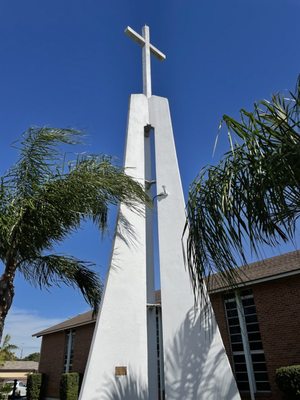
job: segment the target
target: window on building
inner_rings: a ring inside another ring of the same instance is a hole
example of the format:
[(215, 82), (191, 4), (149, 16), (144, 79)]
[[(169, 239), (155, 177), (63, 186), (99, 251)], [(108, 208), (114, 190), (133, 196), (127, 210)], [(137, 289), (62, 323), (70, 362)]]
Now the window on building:
[(235, 375), (238, 387), (240, 391), (251, 391), (255, 392), (266, 391), (270, 391), (270, 388), (262, 342), (259, 327), (253, 295), (251, 289), (240, 293), (235, 293), (225, 297), (225, 307), (232, 351)]
[(66, 331), (65, 347), (64, 362), (64, 373), (67, 373), (72, 371), (73, 364), (74, 350), (74, 349), (75, 330), (71, 329)]

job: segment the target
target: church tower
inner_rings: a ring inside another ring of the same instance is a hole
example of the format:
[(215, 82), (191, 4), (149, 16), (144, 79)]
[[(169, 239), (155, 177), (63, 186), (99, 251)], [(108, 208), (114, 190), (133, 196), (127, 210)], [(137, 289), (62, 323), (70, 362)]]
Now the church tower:
[[(129, 27), (124, 31), (142, 47), (143, 59), (143, 94), (134, 94), (130, 96), (125, 157), (125, 168), (130, 175), (143, 184), (153, 198), (154, 206), (152, 210), (145, 206), (141, 213), (137, 213), (122, 204), (120, 206), (110, 266), (80, 395), (80, 400), (238, 400), (240, 397), (213, 313), (206, 310), (210, 305), (195, 307), (194, 298), (188, 272), (185, 268), (182, 235), (185, 224), (185, 206), (174, 142), (168, 99), (151, 95), (150, 54), (163, 61), (166, 56), (151, 44), (148, 26), (144, 26), (141, 36)], [(154, 246), (156, 241), (158, 245), (161, 292), (161, 304), (156, 304), (154, 283)], [(157, 240), (153, 237), (157, 227)], [(153, 222), (157, 212), (157, 223)]]

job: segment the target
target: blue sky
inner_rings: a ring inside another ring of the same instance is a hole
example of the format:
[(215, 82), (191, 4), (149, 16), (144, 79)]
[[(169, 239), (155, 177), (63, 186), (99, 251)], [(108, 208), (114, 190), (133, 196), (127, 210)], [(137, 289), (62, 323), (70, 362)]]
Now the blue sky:
[[(298, 0), (185, 0), (136, 1), (132, 0), (25, 0), (1, 1), (0, 2), (0, 127), (1, 174), (16, 160), (16, 151), (10, 146), (28, 126), (73, 127), (87, 132), (87, 146), (76, 150), (115, 155), (117, 162), (122, 163), (129, 94), (142, 91), (141, 48), (122, 33), (128, 24), (139, 33), (146, 22), (151, 28), (151, 42), (168, 56), (164, 63), (152, 60), (153, 93), (168, 98), (170, 102), (177, 151), (185, 194), (201, 167), (209, 163), (215, 163), (226, 149), (226, 131), (222, 135), (214, 159), (211, 154), (221, 117), (225, 113), (237, 118), (240, 107), (251, 109), (254, 101), (264, 98), (279, 90), (293, 89), (299, 72), (300, 58), (298, 49), (300, 4)], [(76, 291), (64, 288), (43, 292), (26, 284), (18, 276), (13, 309), (8, 319), (6, 332), (12, 334), (12, 341), (23, 348), (23, 355), (39, 348), (38, 340), (29, 338), (32, 333), (66, 318), (87, 310), (87, 306)], [(109, 257), (112, 229), (103, 242), (95, 228), (87, 226), (63, 244), (59, 250), (95, 262), (97, 271), (104, 277)]]

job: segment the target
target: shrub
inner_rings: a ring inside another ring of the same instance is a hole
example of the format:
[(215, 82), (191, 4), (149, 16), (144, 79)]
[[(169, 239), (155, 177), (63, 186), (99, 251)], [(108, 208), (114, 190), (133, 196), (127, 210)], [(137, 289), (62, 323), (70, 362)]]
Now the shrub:
[(275, 380), (280, 390), (288, 396), (288, 399), (300, 399), (300, 365), (295, 365), (293, 366), (289, 366), (280, 368), (276, 370), (276, 376)]
[(62, 374), (60, 384), (60, 399), (63, 400), (76, 400), (78, 399), (79, 387), (79, 374), (75, 372), (71, 373), (66, 373)]
[(1, 385), (0, 390), (0, 400), (4, 400), (8, 398), (8, 393), (11, 392), (12, 388), (13, 387), (9, 384), (4, 383), (4, 384)]
[(40, 373), (33, 373), (35, 374), (30, 374), (27, 379), (27, 400), (38, 400), (41, 398), (42, 378), (42, 374)]

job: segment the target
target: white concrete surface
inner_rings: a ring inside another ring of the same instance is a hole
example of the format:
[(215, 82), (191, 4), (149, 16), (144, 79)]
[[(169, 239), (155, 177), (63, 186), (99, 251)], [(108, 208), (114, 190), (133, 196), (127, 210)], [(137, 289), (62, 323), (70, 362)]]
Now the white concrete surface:
[[(148, 396), (148, 359), (147, 328), (147, 314), (146, 305), (147, 301), (146, 284), (146, 243), (145, 214), (141, 215), (133, 212), (121, 204), (120, 212), (115, 239), (113, 247), (112, 258), (102, 302), (96, 326), (81, 392), (79, 399), (84, 400), (98, 400), (121, 399), (128, 400), (139, 399), (142, 394)], [(128, 174), (143, 182), (145, 174), (144, 161), (144, 127), (149, 121), (147, 99), (142, 93), (141, 95), (132, 95), (130, 101), (125, 158), (125, 164)], [(115, 367), (125, 366), (127, 370), (127, 376), (115, 376)], [(123, 217), (127, 219), (130, 229), (124, 225)], [(132, 390), (136, 390), (136, 397), (132, 397)], [(138, 385), (134, 384), (138, 381)]]
[[(166, 400), (236, 400), (240, 399), (230, 366), (211, 309), (209, 326), (204, 316), (208, 309), (194, 308), (194, 300), (188, 273), (185, 269), (181, 239), (185, 222), (185, 207), (175, 148), (169, 107), (167, 99), (155, 96), (148, 99), (146, 95), (131, 95), (129, 111), (125, 160), (125, 166), (129, 174), (141, 182), (152, 180), (150, 137), (144, 135), (144, 127), (149, 124), (153, 127), (151, 134), (155, 139), (156, 186), (158, 223), (158, 236), (162, 305), (162, 344), (164, 356), (164, 383)], [(121, 204), (120, 215), (126, 218), (130, 228), (128, 232), (124, 227), (123, 218), (119, 219), (105, 291), (96, 327), (86, 371), (80, 396), (81, 400), (158, 400), (155, 310), (146, 306), (154, 303), (153, 252), (153, 211), (144, 209), (145, 215), (137, 215)], [(115, 368), (119, 366), (127, 367), (127, 376), (115, 376)]]
[(202, 399), (207, 400), (236, 399), (240, 398), (225, 350), (211, 309), (209, 322), (204, 316), (206, 309), (194, 309), (194, 298), (190, 282), (189, 273), (185, 270), (182, 236), (185, 224), (185, 205), (178, 166), (168, 102), (166, 98), (152, 96), (149, 100), (149, 110), (150, 124), (154, 127), (157, 189), (158, 194), (164, 191), (168, 195), (157, 197), (159, 256), (161, 288), (163, 340), (164, 358), (165, 384), (165, 400), (191, 400)]

